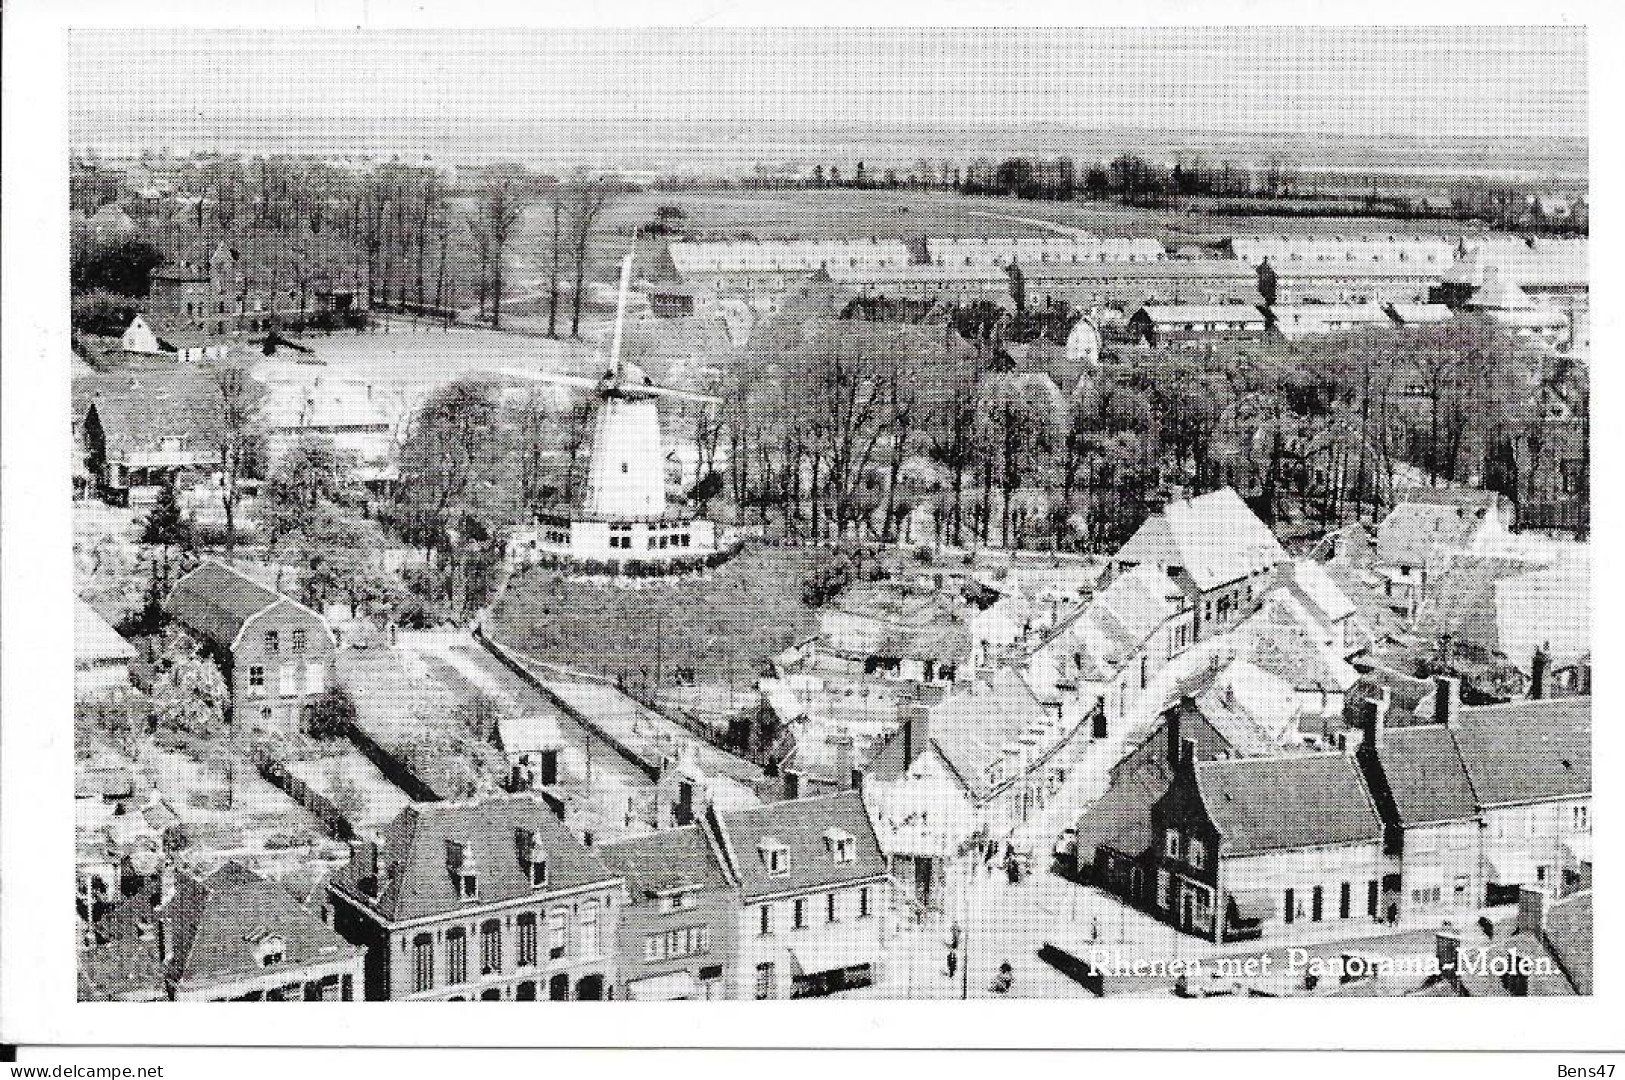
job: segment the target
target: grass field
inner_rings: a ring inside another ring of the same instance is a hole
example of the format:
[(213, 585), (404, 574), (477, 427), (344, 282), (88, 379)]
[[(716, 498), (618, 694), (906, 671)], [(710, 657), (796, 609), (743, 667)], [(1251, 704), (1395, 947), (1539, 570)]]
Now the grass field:
[(663, 683), (669, 683), (679, 667), (692, 667), (700, 684), (736, 683), (751, 686), (764, 661), (816, 628), (816, 614), (801, 603), (801, 582), (817, 553), (810, 549), (753, 547), (721, 567), (701, 575), (663, 581), (644, 579), (634, 583), (610, 584), (569, 579), (547, 570), (533, 569), (512, 578), (491, 619), (492, 636), (532, 656), (573, 669), (611, 676), (624, 675), (630, 685), (650, 685), (658, 662)]

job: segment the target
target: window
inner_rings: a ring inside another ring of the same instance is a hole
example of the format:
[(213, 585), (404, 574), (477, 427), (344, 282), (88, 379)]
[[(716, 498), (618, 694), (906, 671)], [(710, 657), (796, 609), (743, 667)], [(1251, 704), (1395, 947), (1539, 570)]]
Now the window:
[(264, 638), (264, 650), (268, 653), (277, 653), (279, 650), (279, 633), (275, 630), (265, 631)]
[(528, 864), (530, 882), (533, 887), (544, 887), (547, 883), (547, 864), (545, 859), (534, 854)]
[(755, 996), (757, 1000), (764, 1000), (769, 999), (773, 996), (774, 984), (774, 965), (771, 961), (757, 964), (756, 973), (756, 983)]
[(259, 944), (259, 959), (262, 966), (267, 967), (273, 966), (283, 961), (285, 957), (285, 941), (281, 936), (274, 935), (264, 938)]
[(1206, 847), (1205, 843), (1194, 838), (1188, 847), (1188, 860), (1191, 866), (1197, 869), (1204, 869), (1206, 861)]
[(308, 695), (316, 695), (322, 693), (325, 688), (325, 667), (320, 663), (310, 663), (305, 666), (304, 693)]
[(502, 925), (499, 920), (493, 919), (485, 922), (481, 928), (481, 962), (482, 974), (489, 975), (502, 973)]
[(759, 910), (759, 916), (760, 934), (767, 935), (772, 932), (772, 910), (771, 905), (762, 905)]
[(646, 936), (644, 952), (645, 962), (656, 962), (667, 959), (676, 959), (708, 952), (711, 944), (709, 929), (706, 925), (673, 930)]
[(803, 898), (799, 898), (793, 901), (793, 929), (801, 929), (805, 927), (806, 923), (806, 900)]
[(1167, 857), (1177, 859), (1179, 855), (1180, 838), (1176, 830), (1169, 829), (1164, 831), (1164, 852)]
[(249, 697), (263, 696), (265, 683), (265, 670), (263, 666), (249, 666), (248, 675)]
[(1295, 894), (1295, 890), (1291, 888), (1287, 888), (1284, 892), (1284, 903), (1283, 907), (1284, 915), (1284, 922), (1289, 924), (1294, 922), (1296, 917)]
[(1379, 884), (1375, 879), (1367, 882), (1367, 916), (1373, 918), (1377, 917), (1379, 897)]
[(788, 868), (787, 849), (774, 838), (764, 838), (761, 842), (759, 848), (759, 854), (767, 871), (771, 876), (787, 872)]
[(826, 895), (826, 922), (833, 923), (837, 921), (837, 893), (832, 892)]
[(296, 629), (291, 632), (291, 647), (293, 652), (298, 653), (304, 652), (307, 644), (307, 630), (302, 629)]
[(455, 875), (458, 894), (463, 899), (478, 899), (477, 875), (470, 873), (460, 873)]
[(414, 992), (425, 992), (434, 986), (434, 947), (432, 935), (425, 933), (420, 933), (413, 938), (414, 968)]
[(854, 839), (852, 835), (840, 829), (829, 829), (824, 835), (827, 850), (831, 853), (834, 861), (838, 863), (846, 863), (852, 861), (854, 844)]
[(566, 912), (560, 909), (549, 913), (548, 918), (549, 940), (549, 953), (550, 959), (559, 959), (564, 957), (566, 952), (568, 931), (567, 918)]
[(1173, 878), (1166, 870), (1158, 869), (1157, 874), (1158, 906), (1165, 911), (1171, 909), (1173, 904)]
[(685, 893), (674, 893), (667, 897), (665, 907), (668, 912), (681, 910), (687, 906), (687, 897)]
[(1571, 831), (1583, 833), (1589, 831), (1589, 806), (1578, 805), (1571, 808)]
[(537, 959), (537, 922), (535, 914), (527, 912), (520, 915), (516, 919), (518, 942), (517, 966), (534, 966)]
[(867, 917), (871, 914), (870, 901), (870, 891), (869, 887), (864, 887), (859, 890), (859, 918)]
[(467, 981), (467, 934), (463, 928), (459, 927), (447, 931), (446, 936), (448, 977), (448, 983), (454, 985)]
[(579, 951), (584, 957), (593, 958), (600, 955), (602, 946), (600, 932), (599, 912), (600, 904), (599, 900), (588, 900), (583, 904), (579, 917)]
[(295, 663), (285, 663), (280, 666), (279, 673), (279, 695), (286, 697), (296, 696), (299, 691), (299, 665)]
[(1315, 885), (1312, 890), (1311, 899), (1311, 920), (1317, 922), (1323, 919), (1323, 886)]
[(1348, 881), (1340, 884), (1339, 917), (1345, 920), (1351, 916), (1352, 904), (1352, 886)]

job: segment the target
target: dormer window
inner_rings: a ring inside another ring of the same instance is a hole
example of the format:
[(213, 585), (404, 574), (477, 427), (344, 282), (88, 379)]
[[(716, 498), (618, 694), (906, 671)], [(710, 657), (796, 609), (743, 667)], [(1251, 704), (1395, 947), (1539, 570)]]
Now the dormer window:
[(826, 848), (836, 863), (846, 863), (852, 861), (854, 848), (854, 839), (852, 835), (840, 829), (833, 828), (825, 832), (824, 837)]
[(533, 888), (547, 886), (548, 878), (546, 854), (539, 843), (536, 835), (532, 830), (518, 829), (515, 833), (518, 860), (525, 871)]
[(766, 837), (759, 843), (759, 854), (765, 868), (770, 875), (787, 873), (789, 864), (787, 848), (779, 841), (771, 837)]
[(477, 870), (473, 854), (464, 843), (456, 841), (447, 841), (447, 865), (453, 881), (454, 888), (459, 898), (468, 900), (477, 899), (478, 893)]
[(286, 956), (286, 948), (285, 939), (280, 935), (272, 933), (262, 927), (258, 927), (244, 937), (253, 946), (254, 954), (260, 966), (270, 967), (283, 962)]

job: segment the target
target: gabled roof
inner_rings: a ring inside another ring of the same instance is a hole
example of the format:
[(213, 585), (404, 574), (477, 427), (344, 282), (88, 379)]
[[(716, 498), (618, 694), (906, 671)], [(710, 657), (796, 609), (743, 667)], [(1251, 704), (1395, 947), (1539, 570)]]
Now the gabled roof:
[(1383, 746), (1377, 756), (1393, 797), (1400, 826), (1412, 826), (1471, 819), (1477, 815), (1477, 804), (1467, 772), (1449, 729), (1439, 723), (1388, 728), (1383, 732)]
[(1591, 701), (1590, 697), (1516, 701), (1498, 706), (1460, 707), (1451, 730), (1479, 805), (1487, 807), (1587, 795), (1591, 793)]
[[(487, 905), (534, 894), (566, 890), (620, 879), (596, 848), (588, 848), (569, 832), (546, 803), (530, 795), (507, 795), (460, 802), (412, 803), (385, 827), (378, 851), (379, 878), (375, 897), (362, 889), (362, 878), (371, 874), (360, 850), (334, 876), (333, 887), (375, 911), (384, 921), (394, 922), (449, 913), (476, 903)], [(463, 845), (465, 864), (476, 868), (478, 900), (463, 900), (458, 892), (448, 862), (448, 843)], [(520, 862), (517, 832), (532, 832), (547, 864), (547, 885), (533, 887), (527, 866)]]
[(1169, 502), (1160, 513), (1152, 515), (1115, 556), (1118, 562), (1145, 564), (1162, 569), (1181, 566), (1200, 590), (1204, 592), (1279, 564), (1287, 556), (1272, 532), (1247, 506), (1233, 489), (1226, 487), (1196, 497)]
[(1492, 511), (1489, 505), (1465, 497), (1460, 501), (1445, 501), (1435, 498), (1424, 501), (1407, 501), (1394, 508), (1380, 524), (1378, 530), (1378, 551), (1380, 561), (1390, 564), (1417, 567), (1426, 565), (1435, 544), (1449, 548), (1465, 547)]
[(1264, 853), (1277, 850), (1377, 841), (1382, 838), (1382, 824), (1358, 770), (1348, 755), (1337, 753), (1264, 758), (1247, 758), (1197, 763), (1195, 769), (1197, 786), (1208, 815), (1223, 839), (1222, 853), (1232, 856)]
[(1035, 725), (1045, 724), (1047, 717), (1042, 705), (1014, 668), (1000, 666), (991, 673), (978, 675), (964, 690), (950, 694), (930, 711), (929, 728), (931, 742), (966, 787), (978, 797), (989, 792), (988, 767), (1002, 756), (1003, 749)]
[(174, 895), (160, 910), (172, 952), (166, 969), (170, 980), (179, 983), (220, 981), (247, 974), (262, 974), (268, 970), (257, 954), (259, 943), (271, 935), (282, 938), (284, 960), (274, 969), (290, 969), (347, 958), (357, 951), (278, 885), (268, 881), (233, 860), (203, 881), (178, 871)]
[(663, 892), (696, 887), (717, 889), (726, 888), (729, 883), (717, 858), (698, 825), (690, 825), (650, 833), (601, 846), (597, 849), (610, 869), (623, 876), (634, 903)]
[[(717, 811), (709, 817), (746, 902), (767, 896), (819, 890), (885, 878), (886, 866), (861, 795), (855, 791), (845, 791), (825, 796), (781, 801), (753, 808)], [(842, 829), (856, 839), (850, 862), (835, 862), (823, 836), (831, 827)], [(771, 875), (760, 851), (765, 841), (774, 841), (785, 850), (786, 870)]]
[(1233, 633), (1242, 646), (1242, 655), (1257, 666), (1278, 676), (1298, 691), (1346, 692), (1357, 680), (1358, 674), (1326, 639), (1326, 632), (1305, 604), (1288, 594), (1277, 593), (1266, 597), (1257, 612), (1247, 618)]
[(83, 665), (112, 661), (128, 661), (136, 655), (134, 647), (127, 641), (93, 608), (82, 600), (76, 598), (74, 610), (74, 655), (76, 663)]
[(118, 461), (125, 451), (155, 449), (163, 438), (180, 437), (192, 440), (192, 449), (209, 450), (221, 404), (220, 392), (209, 378), (190, 367), (141, 368), (131, 373), (117, 375), (99, 374), (74, 379), (72, 389), (74, 416), (84, 420), (92, 408), (104, 433), (109, 456)]
[(289, 598), (254, 581), (236, 569), (214, 559), (208, 559), (178, 581), (165, 604), (166, 610), (187, 627), (206, 636), (220, 648), (231, 648), (245, 624), (253, 617), (276, 605), (283, 604), (306, 611), (330, 634), (320, 617)]

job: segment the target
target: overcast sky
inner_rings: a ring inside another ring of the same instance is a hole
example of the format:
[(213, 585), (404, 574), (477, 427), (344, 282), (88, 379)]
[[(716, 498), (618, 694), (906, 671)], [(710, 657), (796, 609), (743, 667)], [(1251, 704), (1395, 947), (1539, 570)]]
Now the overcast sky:
[(417, 118), (775, 121), (951, 127), (1045, 123), (1093, 127), (1390, 135), (1585, 135), (1587, 106), (1585, 37), (1583, 28), (1393, 28), (1275, 27), (994, 30), (807, 30), (705, 29), (547, 31), (78, 31), (70, 40), (70, 100), (77, 136), (150, 127), (155, 136), (177, 124), (228, 118), (237, 123), (325, 115), (376, 118), (384, 127)]

